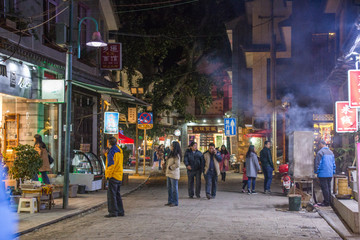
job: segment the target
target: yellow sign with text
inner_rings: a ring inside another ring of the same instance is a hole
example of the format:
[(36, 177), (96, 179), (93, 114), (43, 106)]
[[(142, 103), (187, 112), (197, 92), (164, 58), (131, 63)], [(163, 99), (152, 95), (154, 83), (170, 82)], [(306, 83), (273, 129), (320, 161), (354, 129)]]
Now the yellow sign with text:
[(138, 124), (138, 129), (147, 129), (145, 130), (152, 129), (153, 128), (153, 124)]

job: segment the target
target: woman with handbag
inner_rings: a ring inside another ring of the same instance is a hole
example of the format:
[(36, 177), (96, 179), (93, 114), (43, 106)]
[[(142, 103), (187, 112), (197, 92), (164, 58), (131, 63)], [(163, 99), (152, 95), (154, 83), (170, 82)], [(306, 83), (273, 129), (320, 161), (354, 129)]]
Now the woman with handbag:
[(223, 146), (222, 144), (220, 152), (221, 153), (222, 161), (219, 163), (221, 175), (222, 177), (222, 181), (226, 182), (225, 181), (226, 177), (226, 171), (230, 170), (229, 169), (229, 165), (230, 155), (227, 150), (224, 144)]
[(41, 135), (37, 134), (35, 136), (34, 134), (35, 149), (39, 154), (43, 162), (41, 168), (40, 166), (39, 172), (41, 173), (43, 181), (46, 184), (50, 184), (50, 181), (47, 174), (47, 171), (51, 171), (50, 166), (49, 158), (49, 154), (46, 148), (46, 146), (42, 139)]
[(171, 145), (170, 147), (171, 151), (167, 160), (166, 161), (166, 166), (164, 163), (163, 167), (165, 167), (166, 171), (167, 182), (168, 196), (168, 203), (164, 205), (166, 206), (170, 206), (171, 207), (178, 206), (178, 181), (180, 178), (180, 161), (182, 157), (180, 144), (178, 142), (174, 141)]

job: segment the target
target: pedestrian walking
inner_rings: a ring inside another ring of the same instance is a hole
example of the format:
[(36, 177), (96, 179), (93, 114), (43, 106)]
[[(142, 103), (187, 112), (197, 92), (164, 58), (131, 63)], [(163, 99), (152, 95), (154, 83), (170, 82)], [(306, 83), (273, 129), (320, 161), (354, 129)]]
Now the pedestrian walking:
[(168, 194), (168, 203), (164, 205), (172, 207), (177, 206), (178, 206), (178, 181), (180, 178), (180, 161), (182, 157), (180, 144), (175, 141), (171, 143), (170, 149), (171, 151), (167, 160), (166, 161), (166, 166), (162, 165), (167, 168), (166, 169), (167, 184)]
[(318, 203), (317, 206), (330, 206), (331, 200), (331, 184), (332, 178), (335, 173), (336, 169), (335, 160), (333, 152), (328, 148), (325, 141), (320, 139), (319, 143), (319, 147), (321, 148), (318, 152), (315, 159), (314, 170), (315, 174), (316, 173), (319, 180), (324, 199), (323, 203)]
[(229, 165), (230, 155), (225, 146), (226, 145), (222, 145), (221, 148), (220, 152), (222, 160), (219, 164), (220, 168), (221, 175), (222, 177), (222, 181), (224, 181), (225, 183), (226, 177), (226, 171), (230, 170), (229, 169)]
[[(158, 147), (155, 147), (153, 155), (153, 164), (152, 169), (153, 171), (158, 163), (159, 165), (158, 152)], [(160, 165), (159, 166), (160, 168)]]
[(221, 162), (221, 157), (220, 152), (218, 152), (215, 148), (215, 147), (214, 143), (210, 143), (209, 146), (208, 150), (204, 153), (204, 175), (206, 183), (206, 196), (208, 199), (215, 198), (216, 196), (217, 184), (218, 176), (220, 175), (220, 171), (219, 162)]
[(271, 142), (269, 141), (265, 141), (264, 148), (261, 150), (260, 155), (260, 161), (262, 166), (262, 170), (264, 175), (264, 192), (265, 194), (269, 194), (271, 193), (270, 186), (271, 188), (272, 176), (274, 169), (270, 147), (271, 147)]
[[(50, 182), (49, 178), (47, 174), (48, 171), (51, 171), (49, 159), (49, 154), (46, 147), (45, 143), (42, 140), (42, 139), (41, 135), (37, 134), (35, 134), (34, 137), (34, 145), (35, 149), (39, 154), (42, 160), (42, 165), (39, 170), (40, 174), (41, 172), (42, 179), (45, 184), (50, 184)], [(38, 181), (38, 177), (37, 174), (34, 178), (34, 180)]]
[(108, 210), (109, 214), (104, 217), (108, 217), (107, 218), (120, 216), (124, 216), (124, 211), (123, 204), (120, 192), (120, 187), (122, 182), (123, 174), (123, 152), (121, 148), (117, 144), (117, 139), (114, 137), (110, 137), (108, 141), (111, 146), (107, 155), (106, 162), (105, 176), (108, 182), (107, 198), (108, 206)]
[(161, 144), (158, 149), (157, 154), (157, 158), (159, 162), (158, 168), (160, 169), (158, 170), (161, 170), (162, 162), (166, 161), (165, 160), (165, 157), (164, 146), (165, 145)]
[(246, 174), (248, 178), (248, 194), (256, 194), (255, 188), (257, 173), (261, 169), (258, 160), (258, 158), (255, 152), (255, 148), (254, 145), (250, 145), (248, 150), (246, 154)]
[(248, 184), (248, 178), (246, 174), (246, 163), (244, 162), (243, 172), (243, 176), (242, 180), (243, 178), (242, 184), (243, 182), (242, 191), (244, 194), (245, 192), (245, 188)]
[(184, 163), (187, 169), (188, 181), (188, 192), (189, 198), (193, 198), (194, 196), (194, 178), (196, 178), (196, 180), (195, 193), (197, 198), (200, 198), (201, 184), (201, 173), (203, 172), (202, 165), (203, 167), (203, 162), (204, 160), (203, 155), (197, 148), (197, 144), (196, 142), (192, 142), (189, 147), (190, 148), (185, 151), (184, 158)]

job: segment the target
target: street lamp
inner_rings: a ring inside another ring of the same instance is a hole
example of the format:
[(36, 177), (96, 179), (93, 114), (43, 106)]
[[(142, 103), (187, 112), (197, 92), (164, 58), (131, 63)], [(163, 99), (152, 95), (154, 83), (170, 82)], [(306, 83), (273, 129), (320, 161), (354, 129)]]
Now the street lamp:
[(107, 42), (106, 44), (101, 38), (101, 35), (98, 29), (98, 24), (96, 20), (92, 17), (84, 17), (79, 21), (78, 30), (78, 40), (77, 44), (78, 50), (78, 59), (80, 59), (81, 51), (80, 41), (81, 35), (81, 25), (83, 21), (88, 19), (92, 20), (95, 24), (96, 28), (96, 32), (93, 33), (91, 41), (86, 43), (87, 46), (94, 47), (103, 47), (107, 46)]
[[(72, 40), (73, 22), (73, 0), (69, 0), (69, 43), (68, 50), (66, 56), (66, 74), (65, 79), (67, 84), (66, 99), (66, 114), (65, 137), (65, 155), (64, 174), (63, 197), (63, 207), (64, 209), (68, 207), (69, 187), (69, 173), (71, 158), (70, 146), (70, 142), (71, 120), (71, 106), (72, 84), (72, 46), (73, 38)], [(98, 25), (97, 21), (93, 18), (89, 17), (85, 17), (80, 20), (79, 24), (78, 37), (78, 58), (80, 58), (80, 39), (81, 23), (86, 19), (90, 19), (94, 21), (96, 25), (96, 32), (93, 34), (93, 38), (91, 42), (87, 43), (88, 46), (102, 47), (108, 45), (102, 41), (100, 33), (98, 31)]]

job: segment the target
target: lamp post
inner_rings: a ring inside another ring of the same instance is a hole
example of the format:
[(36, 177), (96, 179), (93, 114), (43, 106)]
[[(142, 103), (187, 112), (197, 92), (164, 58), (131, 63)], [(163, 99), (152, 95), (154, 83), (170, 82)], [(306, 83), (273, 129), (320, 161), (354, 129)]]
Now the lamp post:
[(64, 173), (63, 196), (63, 208), (66, 209), (68, 205), (69, 185), (69, 180), (70, 158), (70, 135), (71, 113), (71, 99), (72, 85), (71, 81), (72, 77), (72, 43), (73, 21), (73, 0), (69, 0), (69, 41), (68, 50), (66, 54), (66, 74), (65, 79), (67, 84), (66, 97), (66, 117), (65, 140), (65, 150)]
[(96, 28), (96, 32), (93, 33), (91, 41), (86, 43), (87, 46), (94, 47), (103, 47), (107, 46), (107, 42), (106, 44), (101, 38), (101, 35), (98, 29), (98, 24), (96, 20), (92, 17), (84, 17), (79, 21), (78, 28), (78, 40), (77, 44), (78, 50), (78, 59), (80, 59), (81, 53), (80, 38), (81, 40), (81, 25), (83, 21), (88, 19), (92, 20), (95, 24)]
[[(72, 47), (73, 17), (73, 0), (69, 0), (69, 41), (68, 50), (66, 56), (66, 75), (65, 77), (67, 85), (66, 96), (66, 114), (65, 137), (65, 153), (64, 174), (63, 197), (63, 207), (65, 210), (68, 206), (69, 188), (69, 173), (71, 157), (70, 147), (71, 137), (70, 133), (71, 129), (71, 108), (72, 86), (72, 56), (73, 54)], [(100, 33), (98, 31), (98, 23), (94, 18), (86, 17), (81, 19), (79, 23), (78, 38), (78, 58), (80, 58), (80, 39), (81, 23), (86, 19), (90, 19), (94, 21), (96, 25), (96, 31), (93, 35), (92, 41), (88, 42), (86, 46), (99, 47), (103, 47), (108, 45), (102, 41)]]

